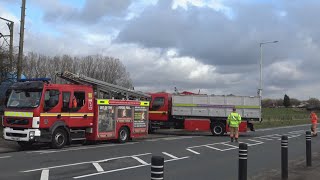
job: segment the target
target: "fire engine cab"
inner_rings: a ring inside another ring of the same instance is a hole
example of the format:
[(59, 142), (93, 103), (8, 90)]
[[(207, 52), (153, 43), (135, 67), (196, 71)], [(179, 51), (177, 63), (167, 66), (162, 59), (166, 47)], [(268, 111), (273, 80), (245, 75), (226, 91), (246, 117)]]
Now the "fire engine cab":
[(150, 95), (111, 84), (81, 75), (74, 74), (69, 72), (63, 72), (56, 75), (71, 84), (52, 84), (49, 79), (44, 78), (40, 79), (31, 79), (23, 80), (12, 85), (10, 88), (11, 93), (8, 99), (3, 119), (4, 133), (4, 139), (17, 142), (22, 147), (30, 146), (36, 142), (48, 143), (54, 148), (61, 148), (73, 141), (94, 141), (115, 139), (122, 143), (127, 141), (132, 138), (146, 136), (148, 132), (148, 123), (149, 101)]

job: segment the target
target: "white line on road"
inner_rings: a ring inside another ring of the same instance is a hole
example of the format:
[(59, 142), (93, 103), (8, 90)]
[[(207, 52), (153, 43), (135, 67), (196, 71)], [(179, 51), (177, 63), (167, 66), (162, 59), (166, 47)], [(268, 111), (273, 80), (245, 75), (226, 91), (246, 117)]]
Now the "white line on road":
[(226, 143), (221, 143), (221, 145), (230, 146), (228, 147), (238, 148), (238, 146), (231, 145)]
[(161, 152), (164, 154), (174, 159), (178, 159), (179, 158), (171, 154), (165, 152)]
[(168, 137), (162, 138), (152, 139), (148, 139), (144, 141), (152, 142), (164, 140), (173, 140), (186, 139), (195, 138), (195, 136), (182, 136), (180, 137)]
[(138, 157), (134, 156), (131, 157), (136, 160), (142, 164), (144, 165), (148, 165), (149, 164)]
[[(94, 173), (86, 175), (78, 176), (72, 178), (77, 179), (93, 176), (96, 176), (97, 175), (110, 173), (115, 172), (131, 169), (133, 169), (141, 167), (149, 166), (151, 164), (146, 164), (148, 165), (140, 165), (127, 167), (113, 170), (107, 171), (96, 173)], [(189, 158), (189, 156), (185, 156), (187, 157), (176, 158), (178, 159), (172, 159), (164, 161), (164, 162), (168, 162), (173, 161), (185, 159)]]
[(289, 126), (281, 127), (273, 128), (259, 129), (255, 131), (267, 131), (281, 129), (286, 129), (290, 128), (299, 127), (310, 126), (310, 124), (305, 124), (301, 125)]
[(216, 148), (208, 145), (204, 145), (204, 147), (205, 147), (216, 150), (220, 151), (224, 151), (222, 149)]
[(44, 168), (35, 169), (23, 171), (20, 171), (24, 173), (38, 171), (46, 169), (54, 169), (64, 167), (74, 166), (79, 165), (91, 163), (99, 163), (108, 161), (113, 160), (127, 158), (129, 158), (133, 156), (139, 156), (148, 155), (152, 153), (143, 153), (145, 154), (140, 154), (128, 156), (124, 156), (111, 158), (102, 160), (94, 161), (90, 161), (77, 163), (61, 165), (57, 166), (53, 166)]
[(212, 145), (224, 143), (228, 143), (230, 141), (226, 141), (224, 142), (214, 143), (202, 145), (200, 145), (188, 147), (189, 149), (192, 148), (202, 147), (208, 145)]
[(249, 147), (250, 146), (253, 146), (263, 144), (264, 142), (256, 140), (251, 139), (247, 139), (248, 141), (252, 141), (257, 143), (251, 144), (247, 143)]
[(99, 163), (92, 163), (94, 167), (95, 167), (98, 172), (103, 172), (104, 171), (102, 167), (101, 167)]
[(254, 138), (265, 140), (270, 140), (268, 141), (272, 140), (273, 140), (273, 139), (262, 137), (256, 137)]
[(1, 157), (0, 158), (0, 159), (9, 158), (12, 156), (3, 156)]
[(130, 143), (120, 144), (108, 144), (106, 145), (92, 146), (75, 148), (68, 148), (60, 150), (54, 151), (40, 151), (40, 154), (58, 153), (60, 152), (75, 151), (80, 150), (93, 149), (106, 147), (119, 146), (130, 145), (140, 143), (138, 142), (128, 142)]
[(40, 180), (49, 180), (49, 169), (46, 169), (42, 170), (42, 171), (41, 175)]
[(292, 134), (293, 134), (305, 132), (305, 130), (300, 130), (298, 131), (293, 131), (287, 133)]
[(185, 149), (195, 154), (199, 155), (200, 153), (190, 149)]

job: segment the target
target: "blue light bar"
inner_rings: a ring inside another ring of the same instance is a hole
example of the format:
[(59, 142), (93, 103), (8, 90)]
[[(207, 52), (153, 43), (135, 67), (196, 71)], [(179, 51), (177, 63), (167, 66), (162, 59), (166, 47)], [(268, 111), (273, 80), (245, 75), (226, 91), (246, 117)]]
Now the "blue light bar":
[(51, 81), (51, 78), (32, 78), (28, 79), (20, 79), (19, 82), (33, 81), (43, 81), (47, 82)]

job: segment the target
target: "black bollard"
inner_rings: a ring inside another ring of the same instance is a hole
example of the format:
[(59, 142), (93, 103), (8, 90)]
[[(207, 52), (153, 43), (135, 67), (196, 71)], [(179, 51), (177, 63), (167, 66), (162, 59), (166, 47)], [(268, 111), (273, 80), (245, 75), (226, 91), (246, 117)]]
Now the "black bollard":
[(306, 133), (306, 163), (308, 167), (312, 166), (311, 151), (311, 133), (312, 132), (308, 131)]
[(240, 143), (239, 146), (239, 157), (238, 178), (240, 180), (247, 180), (247, 148), (248, 150), (247, 144), (243, 143)]
[(286, 136), (282, 136), (281, 141), (281, 169), (282, 179), (284, 180), (288, 179), (288, 137)]
[(164, 158), (160, 156), (152, 156), (151, 163), (151, 180), (163, 180), (164, 178)]

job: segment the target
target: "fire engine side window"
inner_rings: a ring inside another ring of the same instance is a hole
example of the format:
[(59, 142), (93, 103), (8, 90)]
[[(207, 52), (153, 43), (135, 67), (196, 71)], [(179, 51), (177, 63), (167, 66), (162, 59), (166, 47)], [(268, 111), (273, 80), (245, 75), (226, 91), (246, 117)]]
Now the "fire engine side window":
[(59, 91), (57, 90), (47, 90), (45, 94), (45, 107), (48, 108), (52, 108), (56, 106), (58, 104), (59, 100)]
[(77, 102), (77, 108), (79, 108), (83, 106), (84, 106), (85, 102), (85, 92), (75, 91), (74, 94), (75, 97)]
[(155, 98), (154, 99), (152, 105), (151, 111), (152, 110), (157, 110), (163, 106), (164, 106), (165, 102), (165, 101), (164, 97), (157, 97)]
[(69, 107), (71, 93), (69, 92), (63, 92), (63, 109), (64, 111), (68, 111)]

